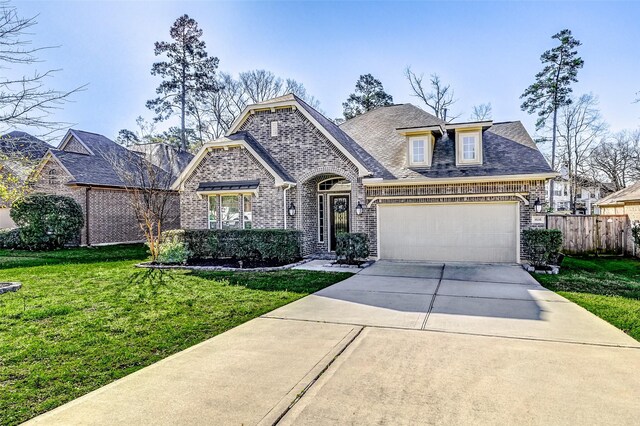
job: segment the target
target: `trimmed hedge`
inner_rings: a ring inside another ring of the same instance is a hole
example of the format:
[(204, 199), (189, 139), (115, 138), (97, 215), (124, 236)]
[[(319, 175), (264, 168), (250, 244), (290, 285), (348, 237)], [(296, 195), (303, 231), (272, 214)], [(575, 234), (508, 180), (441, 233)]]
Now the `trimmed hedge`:
[(65, 244), (75, 239), (84, 224), (84, 216), (81, 206), (71, 197), (36, 193), (19, 199), (13, 203), (10, 216), (19, 228), (20, 238), (23, 246), (31, 250), (46, 250), (60, 248)]
[(0, 229), (0, 249), (20, 249), (22, 246), (21, 242), (20, 237), (19, 229)]
[(525, 253), (531, 261), (534, 266), (547, 266), (548, 264), (556, 262), (563, 242), (563, 236), (561, 231), (556, 229), (528, 229), (522, 231), (523, 244)]
[(162, 237), (163, 243), (183, 243), (190, 260), (215, 259), (229, 258), (246, 261), (266, 261), (270, 260), (289, 263), (298, 260), (301, 256), (300, 244), (301, 232), (293, 230), (270, 229), (224, 230), (215, 229), (199, 230), (184, 229), (186, 230), (172, 230), (163, 232)]
[(361, 233), (339, 233), (336, 238), (336, 255), (339, 261), (344, 261), (349, 264), (354, 264), (359, 259), (366, 259), (369, 255), (369, 239), (367, 234)]

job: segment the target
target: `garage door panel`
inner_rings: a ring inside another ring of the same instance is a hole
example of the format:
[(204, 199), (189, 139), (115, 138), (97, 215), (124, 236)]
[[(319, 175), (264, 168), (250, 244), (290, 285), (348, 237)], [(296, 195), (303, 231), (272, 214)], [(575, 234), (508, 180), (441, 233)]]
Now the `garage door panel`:
[(485, 262), (517, 262), (518, 231), (517, 205), (513, 203), (457, 203), (459, 204), (417, 205), (379, 205), (380, 257), (385, 259), (406, 260), (458, 261)]

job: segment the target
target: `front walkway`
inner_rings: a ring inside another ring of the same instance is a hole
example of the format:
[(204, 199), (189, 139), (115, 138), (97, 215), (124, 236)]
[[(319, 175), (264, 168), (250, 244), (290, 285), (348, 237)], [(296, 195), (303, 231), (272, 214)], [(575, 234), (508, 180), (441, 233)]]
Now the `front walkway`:
[(604, 321), (540, 286), (518, 266), (377, 263), (351, 278), (270, 313), (162, 361), (33, 420), (33, 424), (395, 424), (498, 424), (502, 423), (535, 424), (631, 424), (637, 421), (640, 390), (640, 344)]

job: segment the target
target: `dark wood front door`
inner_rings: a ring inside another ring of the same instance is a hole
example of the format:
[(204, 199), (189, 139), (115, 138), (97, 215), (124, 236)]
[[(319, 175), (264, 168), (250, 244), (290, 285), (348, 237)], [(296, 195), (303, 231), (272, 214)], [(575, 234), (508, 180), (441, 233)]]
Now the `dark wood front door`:
[(349, 232), (349, 196), (345, 195), (332, 195), (330, 198), (330, 247), (331, 251), (334, 251), (336, 247), (336, 236), (340, 233)]

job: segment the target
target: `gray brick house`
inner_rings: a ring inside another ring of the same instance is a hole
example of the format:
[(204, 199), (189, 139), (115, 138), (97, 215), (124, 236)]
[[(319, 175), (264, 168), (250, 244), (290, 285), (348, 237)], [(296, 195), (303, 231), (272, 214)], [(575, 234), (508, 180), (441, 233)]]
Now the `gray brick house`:
[[(123, 180), (124, 175), (118, 168), (132, 162), (147, 161), (159, 168), (161, 173), (166, 168), (169, 175), (178, 167), (179, 171), (172, 176), (176, 177), (192, 158), (191, 154), (170, 155), (171, 148), (160, 144), (149, 147), (142, 145), (131, 151), (102, 135), (78, 130), (69, 130), (56, 149), (50, 148), (36, 169), (37, 179), (32, 187), (35, 192), (70, 196), (77, 201), (82, 208), (85, 215), (85, 225), (81, 231), (77, 241), (82, 245), (95, 245), (144, 241), (144, 239), (135, 210), (132, 205), (132, 184)], [(179, 196), (175, 193), (175, 201), (169, 204), (166, 222), (163, 229), (176, 229), (179, 225)], [(163, 186), (168, 187), (170, 182)]]
[(204, 145), (172, 186), (181, 193), (181, 227), (197, 229), (212, 228), (285, 228), (303, 231), (303, 255), (334, 251), (337, 234), (341, 232), (362, 232), (370, 235), (372, 255), (385, 259), (451, 261), (520, 262), (520, 230), (534, 226), (544, 226), (543, 217), (536, 214), (534, 206), (544, 204), (544, 182), (555, 175), (520, 122), (494, 123), (490, 121), (452, 124), (443, 121), (410, 104), (382, 107), (356, 117), (338, 126), (294, 95), (287, 95), (247, 107), (234, 123), (227, 136)]

